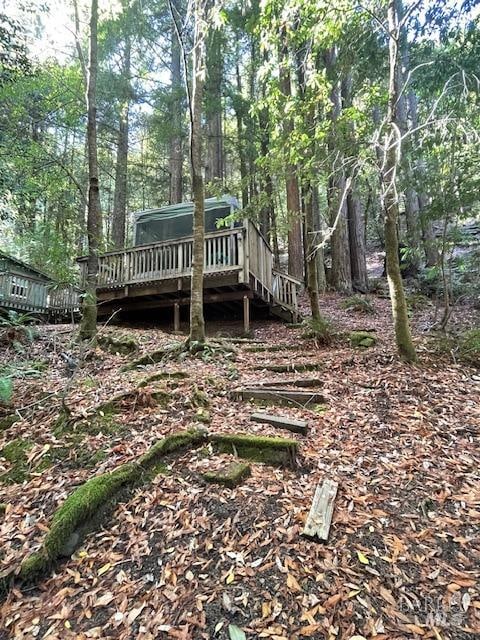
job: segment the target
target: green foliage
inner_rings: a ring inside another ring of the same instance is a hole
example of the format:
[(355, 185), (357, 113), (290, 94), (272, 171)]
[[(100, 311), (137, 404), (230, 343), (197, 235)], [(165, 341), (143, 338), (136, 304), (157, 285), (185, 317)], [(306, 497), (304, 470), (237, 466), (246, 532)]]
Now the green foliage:
[(9, 344), (13, 344), (16, 342), (31, 342), (37, 337), (38, 332), (33, 324), (37, 321), (33, 313), (21, 313), (11, 310), (7, 310), (4, 315), (0, 315), (0, 341)]
[(369, 297), (356, 295), (344, 299), (341, 303), (342, 308), (350, 311), (354, 311), (365, 314), (374, 314), (375, 310), (373, 302)]
[(480, 367), (480, 329), (471, 329), (461, 334), (458, 341), (458, 348), (461, 359), (466, 362), (477, 367)]
[(327, 345), (331, 344), (335, 337), (336, 333), (331, 322), (322, 316), (319, 320), (315, 320), (312, 318), (305, 319), (303, 323), (304, 330), (302, 333), (302, 337), (308, 339), (315, 339), (320, 345)]
[(6, 404), (10, 403), (13, 395), (13, 384), (11, 378), (0, 377), (0, 404)]

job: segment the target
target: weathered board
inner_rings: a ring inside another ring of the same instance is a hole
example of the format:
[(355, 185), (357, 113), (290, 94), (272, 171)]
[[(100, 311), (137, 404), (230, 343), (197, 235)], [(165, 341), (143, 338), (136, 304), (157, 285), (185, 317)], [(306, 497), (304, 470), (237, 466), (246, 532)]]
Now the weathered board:
[(306, 421), (294, 420), (284, 416), (276, 416), (260, 412), (258, 413), (253, 413), (249, 419), (255, 422), (269, 424), (275, 427), (288, 430), (295, 433), (299, 433), (303, 435), (306, 435), (308, 431), (308, 427)]
[(251, 383), (252, 387), (268, 388), (273, 387), (286, 387), (291, 386), (303, 388), (309, 388), (320, 387), (324, 385), (323, 381), (318, 378), (290, 379), (286, 379), (274, 380), (260, 381)]
[(301, 391), (277, 388), (266, 388), (249, 388), (239, 389), (232, 392), (234, 398), (245, 400), (263, 400), (279, 406), (285, 405), (290, 406), (297, 406), (306, 407), (324, 403), (325, 399), (323, 395), (315, 392)]
[(317, 486), (311, 508), (304, 528), (303, 535), (312, 538), (317, 538), (324, 541), (328, 540), (329, 532), (333, 515), (334, 503), (338, 488), (338, 483), (332, 480), (326, 479), (322, 484)]
[(261, 364), (254, 367), (255, 370), (265, 370), (280, 373), (290, 373), (308, 371), (314, 371), (323, 369), (324, 365), (320, 363), (300, 363), (298, 364), (291, 363), (287, 364)]

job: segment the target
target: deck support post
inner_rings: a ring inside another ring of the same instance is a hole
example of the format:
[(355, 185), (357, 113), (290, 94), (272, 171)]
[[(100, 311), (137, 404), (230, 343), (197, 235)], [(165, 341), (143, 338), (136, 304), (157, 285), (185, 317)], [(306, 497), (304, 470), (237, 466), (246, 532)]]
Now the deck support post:
[(250, 300), (249, 298), (246, 294), (243, 298), (243, 315), (244, 333), (247, 334), (250, 332)]
[(174, 302), (174, 333), (179, 333), (180, 331), (180, 306), (178, 302)]

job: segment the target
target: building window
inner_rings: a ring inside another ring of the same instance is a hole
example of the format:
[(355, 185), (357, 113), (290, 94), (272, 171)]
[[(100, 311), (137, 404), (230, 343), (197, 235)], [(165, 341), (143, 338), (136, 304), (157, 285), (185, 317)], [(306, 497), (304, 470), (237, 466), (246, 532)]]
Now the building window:
[(11, 283), (11, 288), (10, 292), (12, 297), (26, 299), (28, 291), (27, 286), (25, 281), (17, 278), (12, 278)]

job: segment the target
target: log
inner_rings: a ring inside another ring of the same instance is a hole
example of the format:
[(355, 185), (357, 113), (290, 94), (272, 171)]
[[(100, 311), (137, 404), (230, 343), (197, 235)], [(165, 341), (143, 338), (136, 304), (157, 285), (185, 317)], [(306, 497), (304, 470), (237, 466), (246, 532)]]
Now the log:
[(322, 404), (326, 401), (323, 395), (315, 392), (301, 391), (295, 391), (287, 389), (269, 388), (251, 388), (239, 389), (232, 392), (234, 398), (247, 401), (250, 400), (263, 400), (279, 406), (299, 406), (306, 407), (309, 405)]
[(329, 533), (334, 507), (334, 501), (337, 493), (338, 483), (332, 480), (326, 479), (322, 485), (318, 484), (315, 493), (312, 505), (304, 528), (303, 535), (312, 538), (317, 538), (324, 541), (328, 540)]
[(253, 413), (249, 419), (255, 422), (269, 424), (275, 427), (288, 430), (295, 433), (299, 433), (307, 436), (308, 428), (306, 421), (294, 420), (284, 416), (276, 416), (264, 413)]

